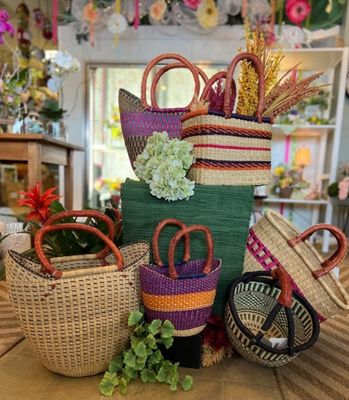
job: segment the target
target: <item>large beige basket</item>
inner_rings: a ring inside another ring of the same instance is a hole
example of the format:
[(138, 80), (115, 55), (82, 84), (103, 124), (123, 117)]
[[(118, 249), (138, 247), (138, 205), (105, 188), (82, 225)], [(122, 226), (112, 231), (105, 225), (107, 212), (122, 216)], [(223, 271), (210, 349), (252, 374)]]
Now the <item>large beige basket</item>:
[[(332, 225), (322, 224), (315, 225), (301, 233), (283, 216), (272, 210), (268, 210), (265, 215), (250, 229), (244, 263), (244, 272), (259, 270), (270, 270), (281, 265), (286, 269), (292, 280), (294, 290), (306, 298), (317, 312), (320, 321), (326, 320), (341, 311), (349, 309), (349, 296), (331, 270), (342, 262), (346, 254), (348, 245), (346, 237), (340, 229)], [(337, 249), (326, 261), (308, 240), (311, 235), (320, 230), (329, 230), (337, 240)]]
[[(74, 256), (57, 258), (50, 260), (52, 269), (62, 272), (61, 276), (42, 273), (43, 265), (12, 251), (7, 254), (5, 264), (10, 297), (23, 332), (33, 350), (47, 368), (54, 372), (69, 376), (87, 376), (99, 373), (106, 369), (111, 358), (116, 354), (124, 350), (127, 345), (129, 337), (127, 322), (129, 313), (139, 308), (140, 302), (139, 265), (149, 263), (149, 245), (145, 241), (119, 248), (125, 265), (121, 269), (120, 258), (111, 253), (105, 259), (109, 265), (101, 267), (101, 260), (95, 255)], [(62, 224), (42, 228), (36, 236), (51, 230), (66, 229), (79, 229), (79, 224)], [(89, 231), (97, 234), (104, 239), (116, 254), (113, 243), (99, 231), (89, 226)]]

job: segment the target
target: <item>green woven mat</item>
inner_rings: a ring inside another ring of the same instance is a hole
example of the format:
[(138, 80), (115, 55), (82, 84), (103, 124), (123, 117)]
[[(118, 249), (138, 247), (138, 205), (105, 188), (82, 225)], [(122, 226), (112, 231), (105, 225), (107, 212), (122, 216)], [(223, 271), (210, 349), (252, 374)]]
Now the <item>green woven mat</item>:
[[(216, 314), (223, 315), (228, 289), (231, 281), (242, 274), (244, 256), (253, 200), (254, 187), (250, 186), (219, 186), (195, 185), (195, 195), (187, 201), (168, 202), (158, 199), (151, 195), (147, 184), (127, 179), (123, 185), (121, 193), (123, 221), (123, 240), (125, 244), (141, 240), (152, 242), (152, 236), (157, 223), (166, 218), (177, 218), (188, 225), (201, 224), (208, 226), (212, 230), (215, 248), (214, 257), (222, 259), (222, 269), (213, 311)], [(198, 259), (206, 257), (206, 247), (203, 233), (193, 233), (191, 237), (191, 259)], [(178, 229), (169, 225), (161, 234), (159, 246), (163, 261), (167, 263), (167, 253), (170, 240)], [(183, 244), (178, 246), (175, 259), (179, 261), (183, 252)]]

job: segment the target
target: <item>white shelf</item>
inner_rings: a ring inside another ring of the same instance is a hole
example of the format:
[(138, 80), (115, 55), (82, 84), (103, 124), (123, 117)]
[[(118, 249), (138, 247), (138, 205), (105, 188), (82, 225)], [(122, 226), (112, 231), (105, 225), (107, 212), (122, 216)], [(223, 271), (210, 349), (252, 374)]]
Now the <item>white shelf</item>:
[(272, 130), (273, 128), (273, 134), (278, 135), (288, 136), (289, 135), (293, 136), (316, 137), (320, 136), (327, 133), (335, 130), (336, 126), (331, 124), (329, 125), (303, 125), (297, 126), (282, 124), (274, 124)]
[(302, 125), (284, 124), (275, 124), (274, 123), (273, 128), (288, 129), (292, 127), (295, 129), (301, 129), (322, 130), (326, 130), (335, 129), (336, 125), (334, 124), (323, 125), (307, 124)]
[(328, 200), (320, 199), (322, 200), (312, 200), (302, 199), (282, 198), (271, 197), (263, 199), (263, 202), (269, 203), (273, 203), (292, 204), (296, 204), (315, 205), (326, 205), (328, 204)]

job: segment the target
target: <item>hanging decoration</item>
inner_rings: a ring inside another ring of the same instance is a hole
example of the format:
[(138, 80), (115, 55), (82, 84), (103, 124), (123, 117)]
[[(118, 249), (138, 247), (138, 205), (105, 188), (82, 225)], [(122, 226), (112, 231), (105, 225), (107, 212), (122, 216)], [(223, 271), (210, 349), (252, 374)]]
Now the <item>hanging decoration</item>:
[(44, 26), (44, 14), (41, 8), (40, 0), (38, 0), (38, 2), (37, 7), (33, 9), (33, 19), (35, 23), (35, 27), (40, 30), (43, 30)]
[(88, 22), (89, 26), (89, 39), (92, 46), (96, 45), (95, 44), (95, 24), (98, 20), (99, 16), (98, 10), (93, 1), (94, 0), (89, 0), (88, 2), (83, 9), (83, 15), (84, 19)]
[(305, 19), (310, 15), (311, 11), (311, 5), (308, 0), (287, 0), (285, 6), (286, 14), (289, 20), (293, 23), (300, 26)]
[(17, 33), (18, 46), (22, 56), (28, 60), (30, 56), (31, 34), (29, 30), (29, 23), (30, 13), (28, 8), (25, 3), (22, 3), (17, 6), (16, 12), (17, 20), (18, 20)]
[(53, 37), (52, 35), (53, 43), (56, 44), (58, 43), (58, 22), (59, 4), (59, 0), (52, 0), (52, 29)]
[(42, 33), (44, 38), (47, 40), (51, 40), (53, 36), (52, 27), (51, 21), (49, 17), (49, 5), (48, 0), (46, 0), (46, 14), (44, 18), (44, 22), (43, 29)]
[(121, 7), (120, 0), (116, 0), (115, 3), (115, 12), (108, 18), (107, 25), (108, 31), (115, 35), (114, 37), (115, 39), (115, 45), (119, 44), (118, 43), (118, 38), (119, 34), (120, 34), (126, 30), (127, 26), (127, 22), (125, 18), (121, 13)]

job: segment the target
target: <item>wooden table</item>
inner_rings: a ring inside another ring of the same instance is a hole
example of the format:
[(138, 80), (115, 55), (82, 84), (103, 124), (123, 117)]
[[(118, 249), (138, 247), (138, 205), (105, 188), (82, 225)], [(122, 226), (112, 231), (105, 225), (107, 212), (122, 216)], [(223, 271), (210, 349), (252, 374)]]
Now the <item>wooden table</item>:
[(28, 188), (33, 187), (37, 182), (41, 182), (41, 164), (45, 163), (64, 166), (64, 201), (66, 209), (72, 209), (73, 205), (73, 155), (74, 151), (84, 151), (83, 147), (65, 142), (60, 140), (54, 139), (41, 134), (22, 134), (0, 133), (0, 163), (4, 161), (21, 162), (28, 162)]

